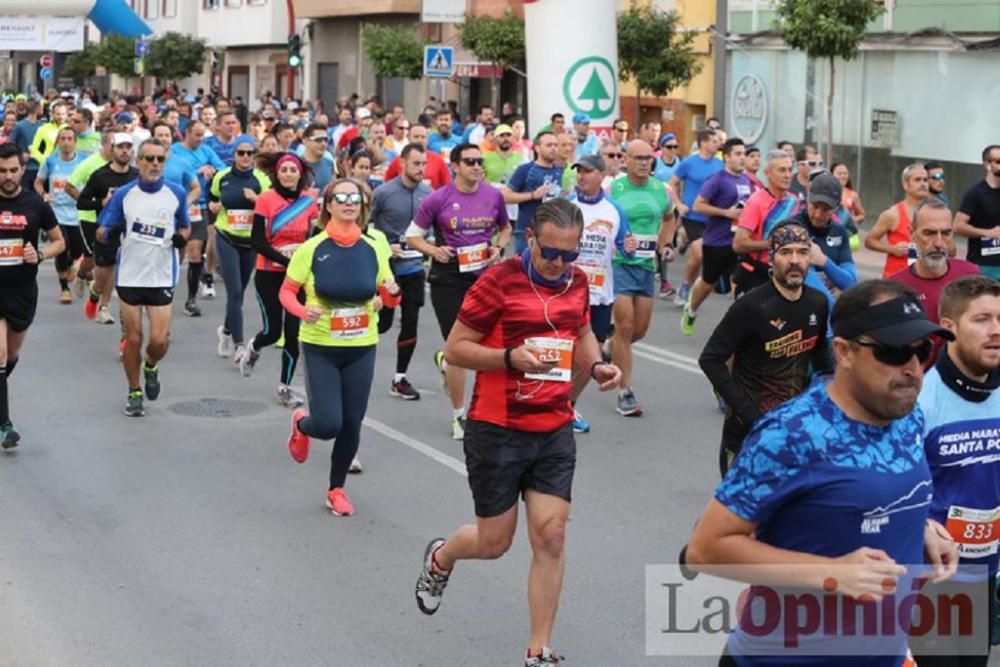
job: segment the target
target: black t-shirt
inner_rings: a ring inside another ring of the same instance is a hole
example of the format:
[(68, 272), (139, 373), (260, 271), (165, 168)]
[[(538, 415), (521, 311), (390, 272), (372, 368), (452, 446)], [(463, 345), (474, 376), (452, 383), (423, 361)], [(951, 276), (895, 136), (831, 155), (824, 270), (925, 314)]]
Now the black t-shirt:
[(114, 171), (109, 165), (105, 165), (91, 175), (77, 200), (77, 209), (82, 210), (90, 210), (95, 211), (99, 214), (103, 207), (103, 201), (109, 190), (113, 188), (118, 188), (138, 178), (138, 170), (132, 166), (124, 173)]
[[(827, 338), (828, 314), (828, 299), (819, 290), (806, 286), (798, 301), (788, 301), (770, 281), (744, 294), (731, 306), (707, 342), (699, 358), (699, 364), (714, 387), (730, 407), (727, 419), (738, 419), (747, 429), (761, 414), (802, 393), (809, 384), (810, 370), (825, 371), (833, 369)], [(734, 357), (731, 373), (726, 366), (726, 359)]]
[(36, 279), (37, 265), (24, 262), (23, 257), (24, 248), (29, 244), (37, 250), (40, 230), (52, 230), (58, 223), (52, 210), (36, 192), (22, 189), (16, 197), (10, 198), (0, 197), (0, 287), (30, 283)]
[[(1000, 188), (992, 188), (984, 179), (969, 189), (963, 197), (958, 210), (969, 216), (969, 225), (981, 229), (991, 229), (1000, 225)], [(994, 238), (989, 239), (971, 238), (968, 241), (967, 259), (977, 265), (1000, 266), (1000, 239)]]

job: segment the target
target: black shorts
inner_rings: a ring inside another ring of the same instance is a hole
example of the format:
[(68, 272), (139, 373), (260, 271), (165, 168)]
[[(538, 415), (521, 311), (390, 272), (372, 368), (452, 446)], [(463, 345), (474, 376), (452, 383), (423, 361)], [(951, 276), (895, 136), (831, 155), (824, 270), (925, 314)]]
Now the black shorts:
[(401, 291), (402, 301), (417, 307), (422, 307), (425, 303), (425, 289), (426, 279), (423, 271), (413, 273), (395, 277), (395, 281), (399, 286)]
[(729, 280), (738, 264), (738, 257), (730, 245), (720, 246), (703, 245), (702, 279), (707, 283), (714, 286), (721, 278)]
[(174, 288), (154, 287), (125, 287), (119, 286), (115, 288), (119, 298), (125, 304), (138, 307), (147, 306), (151, 307), (168, 306), (172, 304), (174, 296)]
[(571, 423), (553, 432), (541, 433), (514, 430), (483, 421), (469, 420), (465, 428), (464, 448), (469, 484), (472, 492), (476, 517), (487, 518), (501, 515), (517, 503), (518, 495), (529, 489), (571, 501), (571, 490), (576, 460), (576, 446)]
[(736, 269), (733, 275), (733, 281), (735, 284), (735, 297), (739, 298), (744, 294), (759, 286), (767, 283), (770, 279), (770, 267), (766, 264), (750, 258), (745, 256), (738, 256), (738, 261)]
[(686, 218), (682, 218), (682, 224), (688, 239), (688, 243), (691, 244), (703, 237), (705, 229), (705, 223)]
[(456, 320), (466, 294), (475, 282), (455, 281), (432, 283), (430, 290), (431, 301), (443, 338), (447, 339)]
[(84, 242), (83, 257), (90, 258), (94, 256), (94, 248), (96, 244), (96, 237), (97, 223), (81, 221), (79, 228)]
[(6, 321), (8, 327), (15, 333), (19, 333), (28, 329), (34, 319), (37, 305), (38, 295), (37, 283), (33, 280), (20, 285), (4, 286), (0, 289), (0, 320)]
[(200, 221), (190, 223), (190, 235), (188, 239), (190, 241), (199, 241), (206, 242), (208, 238), (208, 224), (204, 218)]
[(591, 328), (598, 342), (602, 343), (610, 337), (612, 332), (612, 313), (613, 305), (590, 305), (590, 322)]
[(58, 271), (66, 271), (73, 262), (85, 254), (86, 243), (80, 226), (74, 225), (65, 225), (59, 224), (65, 244), (65, 249), (56, 259), (56, 263)]

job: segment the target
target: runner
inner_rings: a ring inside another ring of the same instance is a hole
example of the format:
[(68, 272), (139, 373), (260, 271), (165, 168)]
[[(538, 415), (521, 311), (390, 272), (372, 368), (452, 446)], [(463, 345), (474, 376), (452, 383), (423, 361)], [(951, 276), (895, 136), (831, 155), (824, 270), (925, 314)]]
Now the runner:
[[(240, 123), (234, 112), (227, 107), (223, 108), (221, 100), (217, 103), (218, 111), (213, 131), (203, 142), (218, 158), (226, 166), (233, 166), (236, 142), (241, 132)], [(199, 294), (204, 298), (211, 299), (215, 297), (214, 276), (216, 270), (214, 217), (208, 216), (206, 220), (205, 239), (198, 239), (204, 243), (203, 255), (197, 256), (196, 269), (191, 269), (191, 259), (195, 250), (189, 250), (189, 282), (191, 272), (197, 270), (200, 274), (201, 287)], [(201, 271), (202, 257), (206, 263), (205, 270)], [(203, 190), (207, 190), (207, 182), (202, 184)], [(207, 202), (207, 198), (203, 204), (203, 209)], [(210, 181), (211, 175), (205, 178)]]
[[(980, 268), (968, 261), (949, 257), (949, 250), (953, 244), (953, 227), (951, 212), (944, 203), (928, 196), (914, 211), (911, 229), (911, 239), (916, 249), (917, 259), (913, 264), (893, 275), (889, 279), (908, 285), (916, 292), (931, 321), (938, 322), (939, 302), (942, 292), (946, 286), (960, 277), (979, 274)], [(925, 371), (929, 371), (937, 360), (943, 342), (935, 338), (933, 351), (925, 366)]]
[[(940, 537), (944, 527), (928, 518), (931, 502), (931, 482), (923, 447), (924, 420), (921, 411), (914, 409), (923, 379), (920, 363), (930, 352), (930, 334), (951, 335), (928, 320), (910, 288), (885, 280), (864, 282), (842, 293), (832, 315), (836, 367), (831, 381), (814, 383), (809, 389), (757, 420), (738, 457), (701, 516), (687, 549), (686, 562), (697, 570), (718, 564), (756, 567), (741, 575), (752, 583), (766, 586), (765, 592), (751, 587), (739, 625), (730, 635), (721, 665), (867, 665), (873, 667), (899, 667), (907, 654), (906, 618), (882, 633), (845, 633), (839, 626), (800, 633), (794, 647), (786, 649), (775, 631), (752, 632), (748, 613), (759, 606), (761, 592), (782, 596), (814, 591), (816, 596), (833, 596), (825, 586), (833, 576), (838, 589), (833, 604), (842, 605), (841, 596), (871, 595), (877, 600), (894, 589), (911, 591), (905, 566), (923, 563), (925, 556), (936, 569), (935, 579), (952, 575), (958, 563), (954, 544)], [(864, 653), (850, 658), (845, 653)]]
[(929, 195), (933, 196), (950, 208), (951, 204), (950, 200), (944, 191), (946, 177), (944, 169), (940, 163), (931, 161), (924, 164), (924, 167), (928, 174), (928, 181)]
[(792, 177), (792, 161), (784, 150), (775, 149), (767, 153), (765, 166), (766, 188), (754, 193), (746, 202), (733, 238), (733, 248), (739, 257), (739, 264), (734, 275), (735, 291), (736, 298), (757, 286), (767, 284), (770, 267), (768, 260), (769, 243), (768, 236), (775, 225), (793, 216), (798, 206), (798, 201), (788, 190)]
[[(395, 374), (390, 389), (390, 395), (407, 400), (419, 400), (420, 394), (408, 380), (407, 373), (417, 342), (419, 312), (425, 301), (425, 278), (422, 253), (406, 245), (406, 233), (422, 202), (432, 191), (423, 181), (427, 163), (427, 152), (421, 145), (409, 144), (402, 151), (403, 170), (400, 175), (375, 189), (371, 212), (371, 220), (375, 228), (386, 235), (391, 245), (392, 257), (390, 265), (401, 293), (400, 324), (397, 345)], [(379, 313), (378, 328), (380, 334), (386, 334), (392, 327), (395, 308), (385, 305)]]
[[(262, 350), (284, 337), (277, 397), (285, 407), (298, 407), (303, 401), (290, 387), (299, 355), (298, 333), (299, 319), (282, 307), (279, 297), (281, 287), (290, 258), (298, 247), (310, 236), (314, 221), (319, 215), (317, 200), (305, 191), (309, 171), (295, 154), (285, 153), (276, 155), (260, 155), (257, 166), (271, 179), (272, 188), (256, 198), (250, 244), (258, 255), (254, 282), (264, 328), (247, 342), (244, 353), (238, 360), (243, 377), (250, 377)], [(224, 343), (224, 330), (220, 330), (220, 351)]]
[[(98, 237), (103, 244), (118, 246), (113, 237), (121, 236), (115, 287), (119, 296), (126, 339), (123, 358), (123, 365), (129, 388), (125, 412), (130, 417), (144, 417), (143, 390), (140, 384), (140, 364), (145, 384), (145, 397), (154, 402), (160, 394), (159, 362), (167, 355), (172, 299), (178, 276), (178, 250), (183, 249), (190, 231), (187, 214), (186, 193), (181, 187), (164, 180), (162, 176), (166, 160), (166, 149), (154, 138), (140, 144), (138, 154), (139, 178), (117, 188), (106, 206), (100, 212)], [(142, 359), (143, 327), (143, 308), (149, 321), (149, 334), (144, 363)]]
[[(82, 210), (77, 207), (80, 231), (84, 240), (83, 255), (77, 270), (77, 276), (73, 287), (75, 295), (79, 298), (83, 298), (89, 293), (95, 267), (93, 249), (96, 242), (97, 214), (95, 210)], [(113, 156), (112, 139), (115, 133), (111, 130), (102, 134), (100, 151), (85, 158), (69, 177), (65, 186), (66, 193), (74, 200), (78, 200), (80, 192), (95, 171), (108, 163)]]
[(902, 183), (906, 198), (881, 213), (871, 231), (864, 239), (864, 245), (867, 249), (887, 255), (883, 272), (883, 277), (887, 278), (903, 270), (915, 259), (910, 235), (911, 223), (914, 210), (928, 195), (928, 183), (927, 172), (921, 164), (911, 164), (902, 171)]
[(267, 175), (254, 167), (256, 151), (251, 137), (244, 135), (237, 140), (233, 166), (216, 173), (209, 192), (209, 209), (215, 217), (219, 266), (226, 289), (226, 309), (223, 323), (217, 330), (219, 342), (217, 350), (220, 357), (231, 358), (237, 363), (243, 358), (245, 350), (243, 311), (244, 293), (253, 273), (256, 255), (251, 243), (255, 204), (260, 194), (270, 189), (271, 182)]
[(56, 268), (61, 292), (60, 304), (72, 304), (72, 295), (69, 284), (76, 279), (75, 264), (84, 253), (85, 244), (80, 228), (78, 215), (75, 202), (66, 192), (66, 181), (85, 158), (76, 148), (77, 136), (71, 128), (63, 128), (57, 133), (56, 140), (58, 151), (49, 156), (41, 165), (34, 186), (36, 191), (51, 207), (60, 226), (65, 247), (64, 251), (56, 257)]
[[(1000, 336), (1000, 283), (984, 276), (960, 277), (945, 287), (941, 295), (941, 324), (955, 335), (935, 366), (927, 375), (918, 399), (925, 418), (924, 446), (934, 485), (930, 516), (944, 525), (950, 537), (957, 542), (962, 565), (986, 566), (987, 571), (981, 574), (961, 570), (947, 588), (947, 594), (965, 593), (993, 603), (983, 605), (976, 623), (987, 629), (995, 623), (993, 610), (996, 606), (995, 583), (998, 567), (998, 537), (994, 530), (1000, 505), (1000, 458), (983, 454), (985, 450), (975, 434), (1000, 431)], [(917, 637), (913, 637), (914, 649), (919, 667), (985, 667), (989, 661), (989, 643), (971, 648), (968, 638), (944, 637), (926, 644)], [(970, 648), (985, 650), (981, 655), (959, 655)]]
[[(398, 306), (400, 293), (389, 265), (390, 250), (384, 238), (366, 231), (368, 211), (364, 185), (352, 179), (339, 179), (325, 191), (318, 226), (324, 231), (305, 242), (293, 256), (281, 289), (281, 303), (295, 322), (302, 321), (301, 334), (307, 372), (309, 411), (299, 408), (294, 411), (288, 446), (292, 459), (301, 464), (308, 458), (311, 438), (335, 441), (331, 457), (330, 483), (325, 502), (335, 516), (352, 516), (354, 508), (344, 488), (348, 471), (361, 471), (355, 457), (360, 443), (360, 433), (372, 384), (378, 338), (376, 300), (389, 307)], [(305, 286), (305, 304), (298, 301), (298, 295)]]
[[(606, 166), (600, 156), (586, 156), (573, 165), (577, 172), (577, 185), (575, 191), (567, 198), (582, 211), (584, 224), (580, 245), (580, 255), (575, 264), (587, 275), (589, 290), (589, 316), (591, 328), (598, 343), (603, 345), (612, 333), (612, 310), (615, 300), (613, 260), (618, 252), (633, 257), (638, 244), (631, 232), (624, 210), (604, 194), (602, 187), (603, 176)], [(585, 433), (590, 431), (590, 425), (574, 406), (591, 378), (586, 369), (574, 370), (571, 399), (574, 409), (573, 432)]]
[[(451, 163), (456, 169), (456, 181), (424, 199), (406, 233), (406, 245), (432, 258), (429, 276), (431, 300), (443, 338), (447, 340), (466, 294), (487, 267), (499, 261), (511, 236), (511, 230), (502, 194), (496, 188), (481, 182), (483, 160), (479, 147), (469, 144), (460, 144), (453, 150)], [(435, 363), (443, 376), (452, 407), (451, 431), (453, 440), (461, 440), (464, 436), (465, 414), (465, 376), (463, 368), (450, 366), (445, 363), (443, 351), (435, 353)], [(430, 243), (426, 238), (433, 229), (434, 243)]]
[[(20, 437), (11, 420), (9, 406), (9, 379), (19, 359), (20, 352), (35, 315), (38, 297), (37, 273), (39, 264), (46, 259), (59, 256), (64, 250), (65, 244), (56, 218), (51, 208), (34, 192), (22, 187), (24, 165), (23, 156), (16, 143), (10, 142), (0, 145), (0, 286), (0, 407), (0, 448), (8, 450), (18, 445)], [(40, 231), (46, 231), (48, 242), (43, 249), (39, 247)]]
[(715, 130), (703, 129), (697, 133), (698, 152), (684, 159), (674, 172), (668, 184), (679, 199), (678, 207), (684, 232), (691, 255), (685, 267), (683, 281), (677, 291), (674, 302), (677, 306), (684, 306), (688, 301), (690, 290), (700, 271), (702, 260), (702, 245), (701, 240), (704, 233), (707, 216), (694, 210), (694, 203), (704, 183), (714, 174), (723, 169), (723, 162), (714, 156), (720, 147)]
[(692, 337), (698, 309), (707, 297), (715, 290), (725, 294), (731, 290), (731, 279), (739, 260), (732, 248), (734, 231), (745, 204), (751, 193), (751, 182), (744, 172), (745, 162), (745, 144), (740, 138), (734, 138), (726, 141), (722, 148), (724, 169), (715, 173), (706, 180), (693, 203), (693, 211), (707, 217), (704, 225), (702, 275), (696, 279), (690, 290), (689, 299), (685, 304), (680, 323), (682, 334)]
[(556, 136), (550, 132), (540, 132), (535, 139), (536, 160), (521, 165), (515, 169), (507, 183), (502, 189), (504, 199), (507, 204), (516, 205), (518, 213), (515, 229), (513, 233), (515, 252), (520, 253), (526, 248), (525, 231), (532, 221), (536, 209), (544, 202), (559, 196), (563, 177), (563, 168), (555, 165), (558, 142)]
[(611, 356), (621, 370), (621, 383), (617, 400), (617, 412), (623, 416), (642, 416), (642, 411), (631, 385), (633, 365), (632, 345), (645, 337), (651, 322), (654, 297), (656, 293), (655, 275), (657, 257), (672, 257), (671, 245), (676, 229), (673, 201), (665, 184), (651, 176), (653, 157), (652, 148), (643, 140), (633, 140), (628, 146), (626, 153), (626, 174), (612, 182), (610, 198), (624, 210), (638, 246), (633, 257), (618, 255), (613, 259), (615, 297), (613, 310), (614, 334), (610, 339)]
[[(77, 208), (82, 211), (93, 211), (99, 216), (103, 208), (107, 206), (115, 191), (137, 178), (138, 170), (131, 166), (133, 154), (132, 135), (118, 131), (112, 138), (112, 156), (108, 164), (95, 170), (88, 179), (77, 200)], [(85, 316), (101, 324), (114, 324), (115, 320), (110, 311), (110, 303), (115, 280), (114, 276), (119, 244), (117, 237), (97, 237), (93, 241), (92, 248), (96, 266), (94, 279), (85, 307)], [(84, 228), (84, 232), (98, 230)]]
[[(526, 161), (522, 154), (513, 149), (513, 130), (508, 124), (502, 124), (497, 126), (494, 132), (497, 145), (496, 150), (484, 154), (484, 181), (502, 190), (510, 181), (516, 169)], [(507, 208), (509, 219), (517, 220), (518, 205), (508, 203)]]
[(980, 181), (967, 191), (963, 197), (955, 217), (955, 233), (968, 238), (967, 260), (979, 266), (982, 273), (996, 280), (1000, 280), (1000, 145), (990, 145), (985, 148), (982, 154), (982, 161), (986, 172), (984, 180)]
[[(441, 189), (452, 182), (451, 171), (443, 158), (432, 151), (427, 151), (427, 165), (424, 182), (434, 190)], [(411, 126), (409, 134), (409, 143), (417, 144), (428, 150), (428, 132), (426, 127), (417, 124)], [(388, 181), (400, 175), (401, 171), (401, 159), (398, 157), (391, 162), (384, 177)]]
[(795, 151), (796, 173), (791, 183), (790, 192), (798, 198), (800, 205), (805, 203), (810, 181), (809, 176), (814, 170), (824, 168), (824, 163), (818, 150), (814, 146), (806, 145)]
[(317, 123), (309, 123), (303, 133), (304, 141), (296, 153), (308, 167), (311, 173), (309, 184), (312, 196), (317, 197), (335, 177), (337, 172), (333, 156), (327, 149), (328, 143), (327, 128)]
[(761, 415), (799, 394), (808, 386), (811, 372), (827, 372), (833, 368), (827, 338), (828, 305), (824, 294), (804, 284), (813, 245), (808, 230), (796, 221), (785, 221), (775, 227), (770, 236), (770, 252), (771, 278), (769, 282), (752, 290), (732, 304), (707, 341), (699, 358), (699, 364), (718, 395), (727, 405), (719, 457), (720, 470), (723, 476), (740, 449), (744, 438)]
[(675, 171), (682, 161), (678, 155), (679, 143), (675, 133), (667, 133), (659, 140), (658, 145), (661, 154), (656, 158), (653, 172), (653, 176), (665, 183), (669, 183)]
[(469, 480), (475, 506), (476, 524), (461, 527), (447, 539), (436, 538), (427, 545), (415, 592), (419, 609), (426, 614), (435, 614), (455, 564), (460, 560), (500, 558), (508, 549), (516, 532), (519, 494), (524, 496), (528, 531), (533, 553), (529, 582), (531, 633), (524, 665), (531, 666), (557, 664), (561, 659), (550, 647), (565, 565), (564, 543), (576, 457), (570, 401), (572, 366), (588, 370), (604, 391), (618, 385), (619, 369), (602, 361), (599, 347), (589, 325), (589, 300), (586, 274), (569, 264), (577, 258), (584, 219), (579, 209), (563, 199), (541, 205), (528, 232), (529, 250), (486, 272), (469, 293), (445, 347), (449, 363), (478, 371), (464, 447)]

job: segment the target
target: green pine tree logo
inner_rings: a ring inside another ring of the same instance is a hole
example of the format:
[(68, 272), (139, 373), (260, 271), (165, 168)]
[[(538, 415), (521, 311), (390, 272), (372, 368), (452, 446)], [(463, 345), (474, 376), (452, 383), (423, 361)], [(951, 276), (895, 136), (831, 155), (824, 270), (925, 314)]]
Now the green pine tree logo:
[(577, 97), (582, 107), (585, 101), (590, 101), (590, 107), (589, 112), (593, 114), (601, 112), (600, 103), (611, 98), (600, 78), (597, 72), (597, 68), (593, 67), (589, 78), (581, 93)]

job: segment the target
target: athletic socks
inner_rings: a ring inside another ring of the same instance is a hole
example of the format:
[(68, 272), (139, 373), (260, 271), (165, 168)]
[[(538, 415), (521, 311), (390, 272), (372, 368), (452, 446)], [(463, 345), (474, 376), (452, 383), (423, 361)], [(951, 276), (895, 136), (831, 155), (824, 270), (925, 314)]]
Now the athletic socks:
[(464, 407), (456, 409), (453, 409), (453, 419), (458, 419), (464, 417), (465, 413)]
[(59, 283), (62, 290), (69, 290), (69, 285), (68, 280), (64, 277), (59, 277)]
[(10, 420), (9, 414), (8, 393), (8, 372), (6, 366), (0, 366), (0, 425), (7, 424)]
[(394, 382), (397, 383), (405, 379), (406, 379), (406, 373), (401, 373), (397, 372), (394, 376)]
[(200, 278), (202, 277), (202, 262), (189, 262), (188, 269), (188, 299), (194, 299), (197, 295)]

